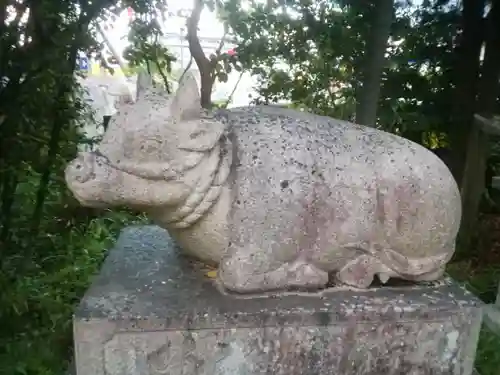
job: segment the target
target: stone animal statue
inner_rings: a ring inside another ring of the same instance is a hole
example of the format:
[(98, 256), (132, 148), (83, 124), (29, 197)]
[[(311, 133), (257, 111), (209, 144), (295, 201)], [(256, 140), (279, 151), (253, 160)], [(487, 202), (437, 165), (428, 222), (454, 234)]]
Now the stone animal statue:
[(137, 103), (122, 106), (95, 152), (81, 152), (66, 168), (66, 182), (81, 204), (93, 207), (126, 206), (146, 212), (152, 219), (167, 230), (185, 252), (205, 262), (219, 265), (218, 280), (224, 290), (239, 293), (253, 293), (275, 290), (320, 290), (328, 284), (330, 276), (336, 276), (337, 281), (357, 288), (368, 288), (376, 276), (385, 284), (390, 277), (416, 281), (430, 281), (440, 278), (453, 253), (461, 216), (461, 201), (457, 185), (446, 165), (429, 150), (401, 137), (371, 128), (331, 118), (273, 106), (258, 106), (209, 111), (201, 109), (198, 88), (194, 77), (187, 75), (173, 96), (151, 87), (138, 93)]

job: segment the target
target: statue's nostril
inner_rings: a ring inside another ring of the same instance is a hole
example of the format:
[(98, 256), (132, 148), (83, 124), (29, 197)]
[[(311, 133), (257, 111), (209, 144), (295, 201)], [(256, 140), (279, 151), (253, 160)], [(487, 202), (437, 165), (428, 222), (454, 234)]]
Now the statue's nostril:
[(73, 165), (73, 173), (75, 180), (79, 182), (80, 183), (84, 183), (88, 181), (89, 179), (93, 178), (93, 169), (92, 164), (87, 162), (81, 158), (80, 159), (80, 160), (75, 160), (74, 164)]

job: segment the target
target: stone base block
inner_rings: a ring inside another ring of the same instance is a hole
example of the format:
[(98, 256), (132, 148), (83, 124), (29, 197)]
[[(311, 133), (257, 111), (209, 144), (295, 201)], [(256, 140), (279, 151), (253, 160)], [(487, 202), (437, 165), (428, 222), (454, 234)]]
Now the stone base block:
[(494, 304), (489, 304), (484, 307), (484, 320), (485, 324), (490, 330), (498, 335), (500, 335), (500, 307)]
[(73, 318), (77, 375), (331, 375), (471, 375), (482, 315), (480, 301), (451, 280), (430, 284), (390, 286), (359, 291), (340, 286), (317, 295), (262, 296), (250, 300), (221, 294), (198, 267), (180, 254), (166, 232), (156, 226), (126, 228), (106, 260), (101, 272), (83, 299)]

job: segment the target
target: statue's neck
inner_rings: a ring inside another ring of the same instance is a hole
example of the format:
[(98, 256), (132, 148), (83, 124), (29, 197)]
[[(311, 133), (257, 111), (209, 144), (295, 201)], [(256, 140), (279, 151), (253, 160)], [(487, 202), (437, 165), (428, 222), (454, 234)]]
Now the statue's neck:
[(232, 160), (232, 147), (226, 136), (222, 136), (218, 143), (209, 153), (205, 159), (194, 168), (188, 172), (190, 175), (185, 177), (195, 183), (192, 185), (188, 184), (192, 189), (190, 193), (183, 203), (177, 206), (176, 209), (168, 214), (167, 225), (172, 228), (181, 229), (187, 228), (194, 224), (208, 212), (220, 197), (223, 186), (226, 184)]

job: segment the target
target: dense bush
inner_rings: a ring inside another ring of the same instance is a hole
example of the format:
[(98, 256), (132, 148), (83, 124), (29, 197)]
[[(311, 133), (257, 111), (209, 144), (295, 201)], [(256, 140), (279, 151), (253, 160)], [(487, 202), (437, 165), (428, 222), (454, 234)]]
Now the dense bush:
[(30, 223), (40, 176), (27, 165), (21, 174), (14, 207), (15, 217), (9, 249), (2, 249), (0, 280), (0, 322), (0, 373), (7, 375), (27, 374), (48, 375), (64, 374), (72, 353), (71, 316), (75, 305), (80, 300), (92, 277), (98, 272), (100, 264), (120, 229), (128, 223), (140, 222), (144, 219), (127, 212), (96, 211), (81, 209), (69, 199), (64, 183), (54, 178), (50, 183), (38, 234), (34, 236), (30, 234)]

